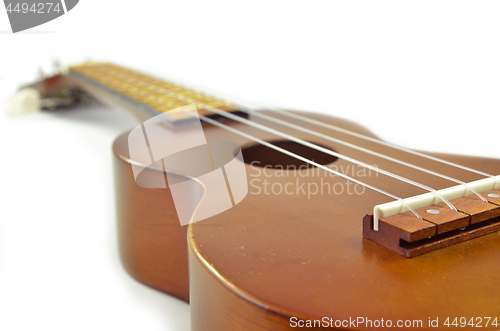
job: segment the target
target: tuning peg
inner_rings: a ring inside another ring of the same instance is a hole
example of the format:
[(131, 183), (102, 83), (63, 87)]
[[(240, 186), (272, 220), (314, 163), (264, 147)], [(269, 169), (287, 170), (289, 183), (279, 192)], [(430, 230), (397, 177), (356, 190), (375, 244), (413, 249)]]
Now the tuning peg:
[(62, 74), (63, 70), (63, 68), (60, 61), (56, 59), (54, 60), (53, 61), (53, 67), (54, 75)]
[(33, 112), (40, 110), (41, 106), (41, 97), (40, 93), (36, 89), (30, 88), (24, 88), (17, 93), (11, 98), (7, 102), (5, 106), (6, 111), (10, 115), (16, 115)]
[(47, 77), (46, 73), (43, 71), (42, 67), (39, 67), (37, 73), (38, 81), (42, 81), (46, 79)]

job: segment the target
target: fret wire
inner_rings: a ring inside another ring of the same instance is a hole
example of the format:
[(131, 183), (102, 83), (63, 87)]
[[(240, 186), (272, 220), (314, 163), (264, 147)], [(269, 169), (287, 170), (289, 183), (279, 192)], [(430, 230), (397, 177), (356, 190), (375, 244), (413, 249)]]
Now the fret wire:
[[(193, 90), (171, 83), (158, 80), (133, 71), (109, 64), (97, 64), (93, 65), (85, 65), (73, 67), (71, 69), (95, 81), (110, 87), (122, 94), (149, 107), (157, 109), (161, 107), (159, 104), (155, 104), (154, 98), (162, 98), (164, 95), (162, 91), (169, 89), (181, 95), (189, 96), (195, 98), (197, 103), (202, 102), (212, 106), (218, 107), (227, 106), (233, 111), (232, 103), (203, 93), (199, 91)], [(170, 104), (166, 105), (175, 108), (182, 106), (178, 99), (174, 98), (169, 98)], [(163, 112), (168, 109), (162, 109)]]

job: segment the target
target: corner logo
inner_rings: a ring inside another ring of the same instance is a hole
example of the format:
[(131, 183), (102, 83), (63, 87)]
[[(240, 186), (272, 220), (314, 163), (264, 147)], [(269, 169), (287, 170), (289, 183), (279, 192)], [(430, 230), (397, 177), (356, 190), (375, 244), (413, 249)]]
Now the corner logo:
[(25, 30), (45, 23), (61, 16), (68, 12), (76, 6), (79, 0), (4, 0), (4, 2), (13, 33)]

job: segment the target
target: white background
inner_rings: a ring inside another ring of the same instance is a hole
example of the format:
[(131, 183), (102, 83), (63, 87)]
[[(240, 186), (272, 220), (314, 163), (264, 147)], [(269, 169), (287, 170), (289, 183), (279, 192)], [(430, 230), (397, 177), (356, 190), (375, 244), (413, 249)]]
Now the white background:
[[(22, 84), (35, 80), (38, 66), (49, 68), (54, 57), (70, 65), (87, 59), (112, 61), (235, 100), (265, 105), (322, 112), (350, 119), (368, 127), (382, 138), (411, 148), (500, 158), (499, 140), (500, 76), (500, 1), (351, 1), (347, 2), (317, 1), (185, 1), (177, 2), (144, 0), (139, 2), (83, 0), (69, 13), (56, 20), (22, 33), (12, 34), (5, 11), (0, 10), (0, 104)], [(124, 272), (118, 259), (115, 228), (111, 162), (111, 143), (117, 135), (135, 125), (134, 121), (116, 110), (95, 106), (56, 114), (35, 114), (14, 118), (0, 115), (1, 176), (0, 239), (0, 330), (189, 330), (189, 305), (137, 283)]]

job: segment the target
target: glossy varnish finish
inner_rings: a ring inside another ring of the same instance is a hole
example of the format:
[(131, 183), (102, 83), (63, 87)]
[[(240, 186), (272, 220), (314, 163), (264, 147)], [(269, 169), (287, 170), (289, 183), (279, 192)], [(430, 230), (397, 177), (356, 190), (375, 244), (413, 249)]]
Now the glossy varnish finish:
[[(127, 145), (127, 134), (123, 134), (115, 142), (113, 149), (115, 157), (114, 166), (119, 243), (120, 257), (125, 268), (130, 275), (143, 283), (187, 301), (189, 300), (189, 294), (186, 235), (187, 226), (181, 227), (179, 223), (172, 197), (168, 189), (151, 189), (141, 187), (135, 183), (130, 163)], [(164, 177), (162, 172), (151, 170), (144, 170), (152, 177)]]
[[(367, 190), (362, 194), (347, 194), (346, 179), (316, 174), (318, 169), (290, 170), (286, 176), (278, 169), (262, 169), (246, 165), (249, 181), (255, 179), (246, 198), (230, 210), (189, 226), (188, 243), (190, 258), (190, 282), (193, 330), (274, 330), (289, 329), (289, 316), (316, 319), (326, 317), (337, 319), (363, 317), (371, 319), (421, 319), (425, 327), (429, 317), (443, 321), (448, 317), (498, 316), (500, 311), (500, 237), (497, 232), (413, 258), (406, 258), (362, 237), (362, 219), (375, 205), (391, 201), (387, 196)], [(140, 281), (182, 298), (187, 298), (187, 280), (185, 228), (178, 225), (168, 191), (136, 188), (125, 156), (117, 160), (117, 186), (121, 252), (123, 261), (130, 273)], [(260, 122), (309, 141), (318, 143), (341, 153), (410, 178), (437, 189), (453, 186), (448, 181), (405, 167), (299, 132), (256, 119)], [(348, 136), (301, 122), (306, 127), (466, 181), (473, 181), (482, 178), (477, 175)], [(320, 187), (327, 181), (330, 187), (339, 182), (336, 188), (344, 187), (344, 194), (304, 194), (300, 192), (289, 194), (256, 194), (256, 185), (263, 189), (263, 180), (283, 187), (291, 182), (296, 185), (315, 183)], [(360, 173), (356, 166), (354, 176), (403, 198), (423, 193), (421, 189), (372, 172), (370, 176)], [(443, 155), (446, 159), (495, 174), (499, 174), (500, 160)], [(205, 131), (208, 140), (232, 140), (244, 147), (252, 145), (251, 141), (214, 127), (206, 126)], [(325, 116), (306, 114), (311, 117), (364, 134), (371, 135), (367, 130), (349, 122)], [(281, 138), (234, 122), (233, 127), (270, 142)], [(124, 155), (126, 137), (120, 137), (115, 144), (115, 154)], [(350, 172), (353, 166), (341, 159), (330, 165)]]

